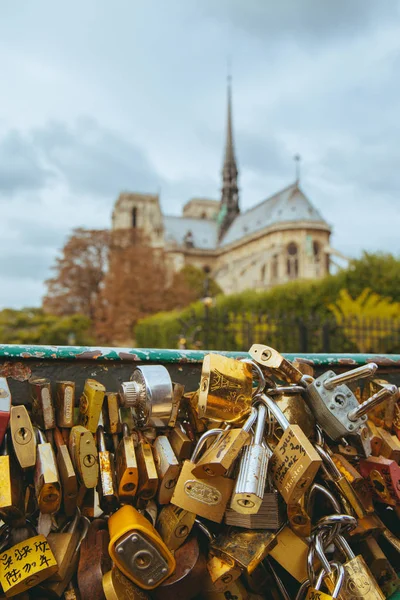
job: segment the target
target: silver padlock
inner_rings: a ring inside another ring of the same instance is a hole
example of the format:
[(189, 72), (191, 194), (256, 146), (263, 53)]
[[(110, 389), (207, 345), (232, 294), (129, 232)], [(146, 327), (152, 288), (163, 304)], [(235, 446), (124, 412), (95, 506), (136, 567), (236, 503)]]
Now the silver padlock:
[(170, 376), (166, 368), (161, 365), (144, 365), (136, 368), (129, 382), (123, 382), (121, 386), (121, 400), (123, 405), (131, 409), (136, 424), (138, 428), (150, 427), (163, 428), (169, 425), (173, 408), (172, 395), (173, 397), (172, 382)]
[(389, 386), (360, 405), (352, 391), (345, 383), (355, 381), (361, 378), (372, 376), (378, 367), (374, 362), (337, 376), (333, 371), (327, 371), (311, 382), (307, 387), (306, 399), (319, 424), (324, 431), (333, 441), (350, 434), (356, 434), (365, 423), (367, 419), (366, 412), (392, 395), (395, 391), (395, 386)]
[(263, 500), (267, 474), (269, 457), (272, 453), (263, 442), (265, 425), (267, 414), (267, 407), (263, 404), (258, 405), (258, 413), (253, 441), (244, 448), (240, 463), (239, 473), (236, 482), (230, 505), (231, 509), (239, 513), (246, 514), (255, 514), (258, 512)]

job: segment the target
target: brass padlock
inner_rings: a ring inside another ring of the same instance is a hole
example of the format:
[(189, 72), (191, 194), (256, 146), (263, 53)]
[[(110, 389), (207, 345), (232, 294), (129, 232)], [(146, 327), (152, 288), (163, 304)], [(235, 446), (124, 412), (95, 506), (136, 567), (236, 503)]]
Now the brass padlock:
[(68, 449), (58, 428), (54, 428), (54, 440), (57, 451), (57, 462), (62, 489), (63, 497), (63, 506), (66, 516), (73, 516), (76, 510), (78, 493), (78, 483), (77, 478)]
[(253, 344), (250, 349), (249, 353), (252, 359), (269, 373), (274, 375), (286, 382), (291, 383), (300, 383), (303, 377), (303, 373), (293, 365), (290, 361), (286, 359), (277, 351), (275, 349), (265, 345), (259, 344)]
[(192, 471), (195, 477), (225, 475), (231, 467), (242, 449), (250, 438), (250, 431), (257, 418), (258, 414), (257, 408), (253, 407), (249, 416), (242, 428), (227, 429), (206, 451), (201, 457)]
[(301, 583), (306, 580), (308, 576), (307, 569), (307, 558), (309, 546), (305, 540), (294, 533), (290, 527), (285, 526), (276, 534), (275, 545), (270, 551), (270, 556), (275, 559), (277, 563), (299, 582)]
[(0, 554), (0, 583), (7, 597), (12, 597), (37, 585), (56, 572), (57, 568), (57, 563), (46, 538), (41, 534), (23, 541), (13, 546), (4, 552)]
[(171, 502), (177, 506), (184, 509), (215, 522), (221, 522), (228, 502), (230, 498), (234, 484), (233, 480), (225, 477), (210, 477), (198, 479), (192, 474), (192, 470), (201, 451), (206, 440), (210, 437), (220, 434), (223, 430), (219, 429), (206, 431), (200, 438), (190, 461), (185, 461), (178, 479)]
[(171, 551), (175, 551), (185, 542), (191, 531), (195, 522), (196, 514), (178, 507), (172, 504), (168, 504), (162, 508), (158, 516), (156, 524), (156, 529), (166, 545)]
[(285, 520), (285, 504), (280, 494), (274, 489), (267, 486), (262, 500), (257, 513), (253, 514), (249, 513), (238, 512), (229, 508), (225, 511), (224, 522), (228, 525), (250, 529), (277, 529), (282, 525)]
[(71, 429), (69, 441), (69, 449), (72, 461), (80, 479), (86, 488), (96, 488), (98, 480), (98, 451), (92, 434), (89, 430), (82, 426), (75, 426)]
[(98, 426), (97, 431), (97, 437), (98, 455), (100, 476), (98, 480), (98, 486), (99, 502), (100, 506), (105, 513), (110, 513), (117, 507), (119, 503), (116, 486), (113, 456), (106, 448), (104, 432), (104, 428), (102, 426)]
[(322, 460), (299, 426), (290, 424), (271, 398), (262, 393), (260, 400), (264, 402), (283, 430), (283, 434), (273, 452), (270, 462), (271, 473), (275, 485), (287, 504), (294, 503), (300, 499), (311, 485), (322, 463)]
[(28, 469), (35, 466), (36, 460), (36, 438), (32, 423), (27, 410), (24, 405), (11, 407), (10, 416), (10, 425), (11, 437), (15, 454), (22, 469)]
[(184, 394), (185, 386), (179, 383), (172, 382), (173, 389), (172, 394), (172, 406), (171, 413), (169, 418), (168, 427), (172, 428), (175, 427), (177, 421), (182, 400)]
[(7, 429), (10, 417), (11, 403), (11, 395), (6, 378), (0, 376), (0, 445), (2, 444), (6, 430)]
[(251, 574), (260, 563), (272, 550), (277, 544), (276, 536), (273, 532), (262, 530), (257, 530), (249, 531), (231, 527), (224, 530), (214, 539), (210, 542), (210, 554), (216, 556), (226, 559), (232, 560), (243, 570)]
[(198, 412), (198, 408), (199, 390), (193, 392), (189, 392), (184, 396), (186, 401), (185, 405), (187, 417), (192, 428), (198, 433), (203, 433), (206, 429), (206, 424), (204, 420), (199, 417)]
[(103, 575), (102, 584), (104, 593), (106, 600), (149, 600), (149, 596), (129, 579), (114, 565), (113, 565), (112, 569)]
[(87, 428), (92, 433), (96, 433), (97, 427), (98, 425), (104, 399), (105, 391), (106, 391), (104, 385), (93, 379), (88, 379), (85, 381), (83, 393), (80, 399), (79, 416), (79, 424)]
[(158, 503), (162, 505), (170, 503), (173, 493), (181, 468), (179, 463), (166, 436), (160, 435), (155, 439), (153, 446), (154, 458), (159, 480), (159, 486), (157, 496)]
[(44, 514), (50, 514), (58, 511), (60, 507), (62, 495), (55, 455), (51, 444), (47, 442), (42, 431), (37, 428), (37, 436), (38, 440), (37, 451), (37, 458), (34, 476), (34, 480), (35, 492), (40, 512)]
[(232, 559), (226, 556), (222, 558), (218, 556), (212, 555), (207, 558), (207, 568), (212, 586), (217, 592), (223, 592), (235, 581), (241, 576), (243, 569)]
[(329, 573), (333, 573), (332, 567), (334, 567), (336, 573), (334, 582), (334, 586), (332, 590), (332, 595), (324, 593), (320, 589), (323, 583), (324, 577), (326, 577), (327, 573), (323, 567), (318, 576), (315, 586), (309, 587), (305, 600), (335, 600), (338, 596), (342, 588), (344, 582), (345, 574), (343, 565), (337, 562), (330, 562), (330, 569)]
[(116, 455), (116, 472), (118, 488), (118, 495), (121, 502), (127, 503), (131, 503), (136, 495), (138, 484), (138, 468), (134, 444), (133, 437), (129, 432), (129, 428), (127, 424), (123, 422), (122, 427), (122, 438), (117, 448)]
[(3, 438), (3, 443), (0, 449), (0, 519), (14, 527), (20, 527), (24, 525), (26, 521), (25, 515), (24, 496), (22, 474), (18, 467), (14, 458), (9, 451), (9, 435), (7, 432)]
[(169, 439), (170, 443), (175, 455), (179, 461), (186, 460), (190, 458), (193, 448), (193, 443), (192, 441), (183, 429), (181, 424), (179, 423), (169, 432)]
[(106, 392), (102, 411), (105, 430), (112, 435), (113, 442), (115, 451), (118, 446), (118, 435), (121, 431), (121, 425), (119, 411), (120, 401), (118, 393), (110, 392)]
[(110, 534), (109, 553), (116, 566), (132, 581), (141, 588), (148, 589), (153, 589), (170, 576), (175, 569), (176, 564), (173, 556), (159, 535), (146, 518), (130, 505), (126, 505), (109, 517), (108, 524)]
[(137, 494), (139, 498), (145, 500), (153, 498), (157, 492), (159, 480), (151, 446), (142, 436), (136, 449), (136, 455), (138, 467), (138, 473), (139, 477), (138, 484), (138, 490)]
[(394, 460), (399, 465), (400, 459), (400, 440), (389, 432), (383, 428), (377, 426), (378, 433), (382, 440), (382, 444), (380, 450), (380, 455), (391, 460)]
[(54, 406), (51, 391), (51, 385), (50, 380), (43, 378), (36, 378), (32, 377), (29, 382), (32, 406), (32, 420), (42, 429), (47, 430), (54, 429), (56, 425)]
[(396, 571), (390, 563), (387, 557), (378, 543), (373, 537), (369, 537), (357, 543), (357, 553), (362, 555), (365, 561), (368, 565), (380, 588), (386, 597), (390, 597), (400, 586), (400, 580), (396, 573)]
[(69, 564), (73, 557), (79, 540), (79, 528), (81, 517), (79, 509), (77, 509), (74, 519), (67, 525), (66, 529), (55, 533), (51, 532), (47, 537), (48, 542), (56, 560), (58, 567), (57, 572), (51, 576), (51, 580), (55, 581), (59, 581), (63, 580), (67, 572)]
[(75, 395), (75, 382), (71, 381), (56, 381), (56, 398), (55, 407), (56, 419), (58, 427), (71, 429), (74, 425), (74, 417)]
[(201, 376), (199, 398), (197, 408), (199, 417), (214, 421), (237, 422), (243, 420), (251, 410), (253, 377), (252, 367), (249, 363), (240, 361), (222, 355), (210, 353), (204, 357)]
[(349, 482), (362, 505), (365, 513), (373, 513), (374, 511), (372, 496), (368, 483), (351, 463), (341, 454), (333, 454), (331, 458), (342, 475), (344, 475)]

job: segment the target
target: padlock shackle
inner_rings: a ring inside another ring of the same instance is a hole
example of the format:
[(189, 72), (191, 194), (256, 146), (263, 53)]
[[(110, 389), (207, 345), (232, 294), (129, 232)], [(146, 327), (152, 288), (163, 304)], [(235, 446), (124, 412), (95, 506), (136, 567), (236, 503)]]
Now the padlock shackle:
[(258, 364), (254, 361), (250, 359), (242, 359), (240, 361), (251, 365), (253, 370), (257, 373), (258, 382), (257, 387), (253, 389), (252, 394), (253, 398), (264, 391), (266, 385), (266, 381), (265, 376), (262, 370)]
[(193, 452), (190, 462), (195, 463), (198, 458), (199, 454), (205, 443), (208, 438), (216, 436), (221, 434), (225, 432), (223, 431), (225, 430), (218, 428), (210, 430), (209, 430), (204, 433), (200, 438), (197, 443)]
[(100, 452), (105, 452), (107, 451), (106, 446), (104, 429), (103, 425), (99, 425), (97, 428), (96, 435), (97, 444), (99, 453)]
[(341, 477), (341, 473), (329, 454), (323, 447), (318, 444), (314, 444), (315, 449), (321, 457), (328, 471), (330, 471), (330, 474), (334, 481), (338, 481)]
[(376, 363), (369, 363), (366, 365), (364, 365), (352, 370), (327, 378), (323, 383), (325, 389), (331, 390), (338, 386), (342, 384), (346, 384), (359, 379), (373, 376), (376, 371), (378, 367)]
[(355, 554), (348, 543), (346, 539), (340, 534), (338, 534), (334, 539), (333, 541), (338, 550), (340, 550), (346, 558), (347, 562), (355, 558)]
[(357, 407), (351, 410), (347, 415), (348, 419), (351, 421), (356, 421), (372, 409), (380, 404), (385, 400), (394, 398), (399, 394), (397, 386), (390, 384), (388, 384), (372, 396), (366, 400)]
[(196, 518), (194, 522), (202, 533), (206, 536), (209, 541), (213, 541), (214, 540), (216, 536), (212, 533), (204, 523), (197, 518)]
[(48, 442), (42, 430), (38, 427), (34, 427), (34, 428), (36, 431), (36, 437), (39, 445), (40, 444), (44, 444), (48, 443)]
[(290, 423), (280, 409), (276, 404), (273, 399), (265, 394), (262, 394), (257, 397), (257, 402), (262, 402), (270, 411), (280, 426), (284, 431), (290, 427)]
[(244, 424), (242, 428), (242, 430), (248, 433), (249, 432), (256, 421), (258, 415), (258, 411), (256, 407), (254, 405), (251, 410), (250, 416), (247, 419)]
[(263, 403), (259, 403), (257, 411), (257, 420), (255, 425), (254, 438), (254, 445), (261, 445), (263, 441), (264, 435), (265, 425), (267, 414), (267, 408)]
[(128, 424), (125, 422), (122, 423), (122, 429), (121, 427), (122, 433), (122, 438), (129, 437), (131, 436)]
[(314, 586), (315, 590), (319, 591), (322, 584), (325, 576), (332, 572), (332, 567), (336, 572), (337, 576), (334, 588), (331, 594), (332, 598), (337, 598), (343, 585), (345, 576), (345, 572), (344, 568), (342, 564), (336, 561), (332, 561), (328, 564), (330, 564), (331, 569), (329, 573), (327, 573), (324, 567), (320, 570), (320, 572), (317, 577), (316, 585)]

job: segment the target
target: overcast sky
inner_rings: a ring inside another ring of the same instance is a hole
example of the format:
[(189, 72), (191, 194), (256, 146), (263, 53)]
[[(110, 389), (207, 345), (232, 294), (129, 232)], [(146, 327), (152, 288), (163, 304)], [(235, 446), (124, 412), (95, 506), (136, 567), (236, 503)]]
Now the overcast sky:
[(39, 306), (54, 259), (74, 227), (101, 228), (110, 226), (112, 206), (121, 190), (160, 192), (163, 211), (178, 215), (184, 202), (195, 196), (218, 198), (225, 132), (227, 56), (232, 59), (234, 133), (240, 173), (241, 206), (244, 210), (291, 183), (294, 178), (293, 154), (302, 155), (301, 180), (304, 191), (333, 228), (332, 245), (347, 256), (358, 256), (362, 249), (400, 253), (400, 4), (394, 0), (177, 0), (71, 0), (62, 3), (51, 0), (2, 0), (0, 4), (0, 202), (1, 208), (0, 307)]

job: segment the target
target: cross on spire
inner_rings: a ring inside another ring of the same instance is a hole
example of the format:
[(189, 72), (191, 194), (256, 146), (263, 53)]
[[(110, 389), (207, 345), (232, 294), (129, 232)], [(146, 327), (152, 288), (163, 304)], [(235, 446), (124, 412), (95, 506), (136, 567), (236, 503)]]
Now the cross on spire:
[(300, 167), (301, 155), (299, 154), (295, 154), (293, 158), (295, 162), (296, 168), (296, 184), (298, 184), (300, 179)]

